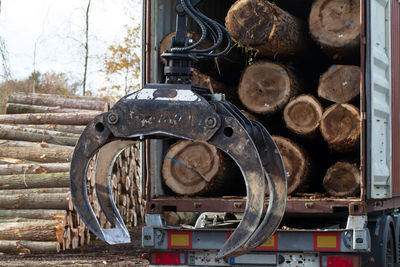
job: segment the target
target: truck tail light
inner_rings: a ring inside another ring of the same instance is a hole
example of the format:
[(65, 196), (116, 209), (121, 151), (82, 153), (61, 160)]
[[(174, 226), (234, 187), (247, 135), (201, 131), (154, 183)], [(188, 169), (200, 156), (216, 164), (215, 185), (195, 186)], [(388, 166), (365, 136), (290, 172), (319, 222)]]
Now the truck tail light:
[(187, 263), (187, 257), (185, 253), (151, 253), (150, 260), (151, 264), (170, 265), (188, 264)]
[(321, 258), (321, 267), (360, 267), (361, 265), (361, 260), (360, 256), (352, 255), (322, 255)]

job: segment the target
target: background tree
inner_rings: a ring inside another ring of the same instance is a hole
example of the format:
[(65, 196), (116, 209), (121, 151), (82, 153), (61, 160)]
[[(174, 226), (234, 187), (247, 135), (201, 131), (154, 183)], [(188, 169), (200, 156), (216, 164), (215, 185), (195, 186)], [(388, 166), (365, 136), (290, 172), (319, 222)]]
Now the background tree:
[(103, 59), (103, 68), (100, 70), (106, 74), (106, 81), (110, 84), (99, 90), (104, 94), (119, 98), (123, 96), (122, 94), (126, 95), (133, 91), (139, 89), (140, 59), (138, 55), (140, 47), (140, 26), (133, 28), (126, 27), (126, 36), (121, 43), (116, 43), (108, 47), (108, 50)]

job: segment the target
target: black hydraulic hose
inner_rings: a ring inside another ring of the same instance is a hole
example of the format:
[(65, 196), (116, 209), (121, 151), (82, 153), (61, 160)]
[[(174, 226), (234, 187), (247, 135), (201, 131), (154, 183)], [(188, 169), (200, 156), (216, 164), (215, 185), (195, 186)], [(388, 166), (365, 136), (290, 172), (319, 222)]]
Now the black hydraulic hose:
[(181, 0), (181, 4), (186, 13), (198, 24), (201, 29), (202, 33), (200, 40), (193, 44), (189, 46), (185, 47), (177, 47), (171, 48), (171, 52), (175, 53), (178, 52), (185, 52), (193, 49), (197, 47), (205, 40), (206, 36), (206, 27), (202, 21), (197, 17), (193, 14), (187, 6), (185, 0)]

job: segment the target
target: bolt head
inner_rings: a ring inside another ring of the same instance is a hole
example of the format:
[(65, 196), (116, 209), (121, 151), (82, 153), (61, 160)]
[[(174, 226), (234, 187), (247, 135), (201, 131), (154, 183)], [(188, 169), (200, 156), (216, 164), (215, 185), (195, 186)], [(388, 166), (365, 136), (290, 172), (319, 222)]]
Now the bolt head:
[(109, 114), (108, 118), (108, 122), (111, 124), (115, 124), (117, 123), (119, 119), (117, 114), (112, 113), (110, 114)]
[(206, 126), (210, 128), (210, 129), (215, 128), (217, 124), (217, 120), (213, 117), (210, 117), (206, 119)]

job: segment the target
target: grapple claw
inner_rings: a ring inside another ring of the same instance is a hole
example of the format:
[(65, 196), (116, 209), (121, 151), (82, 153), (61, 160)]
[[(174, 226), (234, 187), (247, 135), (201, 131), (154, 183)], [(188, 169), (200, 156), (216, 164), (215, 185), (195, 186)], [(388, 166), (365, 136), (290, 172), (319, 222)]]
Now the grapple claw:
[(124, 149), (135, 142), (131, 141), (117, 140), (106, 144), (100, 148), (96, 159), (95, 178), (95, 186), (97, 198), (104, 214), (106, 218), (110, 223), (112, 228), (120, 229), (121, 233), (110, 233), (110, 235), (120, 235), (119, 239), (123, 242), (130, 242), (129, 233), (117, 208), (114, 202), (113, 197), (111, 179), (113, 166), (117, 158)]

